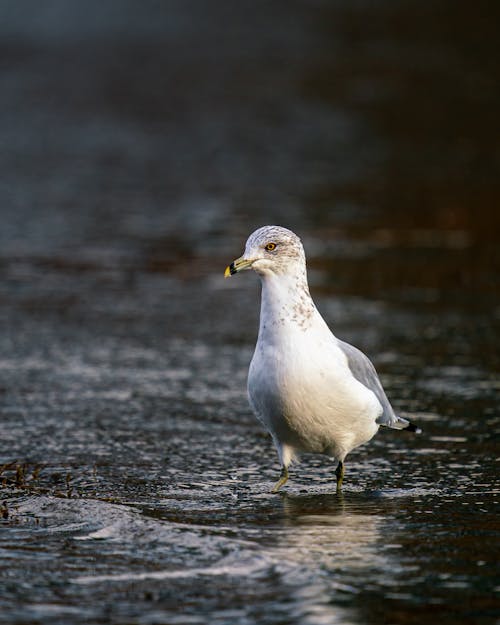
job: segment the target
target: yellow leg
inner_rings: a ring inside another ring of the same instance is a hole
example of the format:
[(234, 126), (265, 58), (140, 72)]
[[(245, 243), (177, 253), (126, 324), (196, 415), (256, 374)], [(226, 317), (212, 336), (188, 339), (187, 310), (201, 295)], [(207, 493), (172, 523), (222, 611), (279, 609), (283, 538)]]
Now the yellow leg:
[(281, 471), (280, 478), (273, 488), (272, 492), (275, 493), (286, 483), (289, 477), (288, 471), (287, 467), (283, 466)]
[(342, 461), (339, 461), (338, 465), (335, 471), (337, 481), (336, 484), (337, 489), (337, 493), (340, 493), (342, 484), (343, 483), (344, 473), (344, 465)]

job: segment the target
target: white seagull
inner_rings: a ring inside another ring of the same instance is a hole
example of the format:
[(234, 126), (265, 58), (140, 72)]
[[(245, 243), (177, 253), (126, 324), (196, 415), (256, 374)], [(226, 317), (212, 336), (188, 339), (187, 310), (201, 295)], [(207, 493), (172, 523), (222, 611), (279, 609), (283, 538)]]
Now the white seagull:
[(288, 466), (301, 452), (324, 454), (339, 462), (335, 472), (338, 493), (343, 482), (345, 458), (351, 450), (369, 441), (381, 426), (417, 432), (421, 431), (406, 419), (396, 415), (386, 395), (373, 365), (366, 355), (355, 347), (335, 337), (318, 311), (309, 293), (304, 249), (298, 236), (288, 229), (278, 226), (264, 226), (251, 234), (246, 243), (244, 254), (225, 269), (225, 277), (251, 268), (259, 275), (262, 285), (262, 295), (258, 338), (248, 375), (248, 395), (252, 411), (272, 436), (282, 468), (280, 478), (272, 492), (277, 492), (288, 480)]

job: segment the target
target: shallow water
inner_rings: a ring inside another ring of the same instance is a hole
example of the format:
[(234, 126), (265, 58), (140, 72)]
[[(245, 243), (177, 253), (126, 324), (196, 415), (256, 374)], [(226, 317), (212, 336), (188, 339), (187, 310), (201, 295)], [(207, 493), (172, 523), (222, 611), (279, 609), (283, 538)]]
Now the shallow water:
[[(494, 137), (486, 128), (498, 109), (489, 21), (437, 7), (436, 14), (404, 2), (398, 7), (315, 3), (314, 11), (299, 4), (208, 14), (201, 4), (169, 3), (167, 12), (152, 3), (146, 12), (125, 1), (119, 9), (79, 11), (75, 3), (50, 2), (42, 12), (1, 9), (0, 42), (5, 61), (0, 74), (8, 97), (1, 99), (0, 264), (0, 466), (0, 623), (358, 624), (371, 623), (495, 623), (498, 616), (497, 436), (499, 423), (500, 326), (498, 213), (489, 210), (499, 199)], [(280, 495), (269, 494), (280, 468), (270, 441), (250, 413), (245, 394), (246, 373), (256, 337), (259, 283), (252, 274), (222, 280), (223, 266), (240, 254), (247, 233), (270, 220), (290, 226), (302, 236), (309, 259), (311, 289), (318, 306), (336, 334), (362, 348), (374, 361), (394, 406), (424, 428), (420, 436), (387, 430), (348, 457), (343, 495), (335, 495), (333, 467), (326, 458), (304, 457)], [(417, 26), (430, 25), (425, 39)]]

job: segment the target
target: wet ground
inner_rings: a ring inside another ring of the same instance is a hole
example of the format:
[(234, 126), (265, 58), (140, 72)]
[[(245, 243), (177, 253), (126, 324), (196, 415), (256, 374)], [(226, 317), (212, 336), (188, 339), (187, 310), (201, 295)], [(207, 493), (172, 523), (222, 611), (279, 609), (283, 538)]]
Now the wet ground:
[[(495, 131), (499, 105), (497, 16), (461, 3), (440, 3), (428, 9), (413, 3), (247, 3), (213, 6), (199, 2), (84, 4), (61, 2), (5, 4), (0, 10), (0, 321), (0, 623), (281, 624), (409, 624), (438, 619), (443, 624), (495, 623), (498, 616), (498, 543), (496, 438), (499, 422), (500, 321), (499, 248), (500, 155)], [(224, 265), (240, 254), (248, 232), (265, 223), (282, 223), (302, 235), (309, 261), (311, 289), (321, 312), (338, 336), (359, 346), (373, 358), (393, 404), (424, 428), (421, 436), (387, 430), (348, 457), (343, 495), (335, 495), (333, 468), (325, 458), (305, 457), (280, 495), (269, 494), (279, 469), (272, 445), (251, 414), (245, 396), (246, 372), (256, 338), (259, 282), (250, 274), (223, 281)]]

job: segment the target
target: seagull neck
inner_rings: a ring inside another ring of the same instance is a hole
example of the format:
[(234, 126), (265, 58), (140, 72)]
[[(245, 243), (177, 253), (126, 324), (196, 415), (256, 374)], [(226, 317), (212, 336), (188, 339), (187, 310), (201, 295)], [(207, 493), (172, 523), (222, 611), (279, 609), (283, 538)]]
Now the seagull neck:
[(276, 274), (261, 276), (262, 292), (259, 337), (265, 336), (269, 331), (275, 334), (277, 327), (294, 326), (301, 330), (305, 331), (311, 326), (314, 316), (318, 314), (309, 292), (307, 277), (305, 273), (297, 275)]

